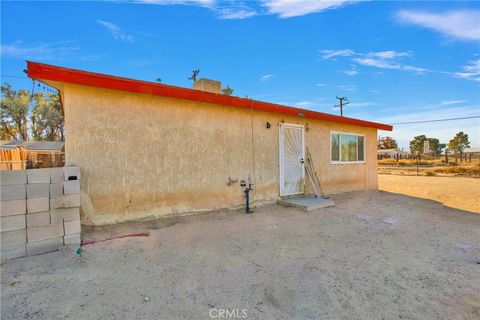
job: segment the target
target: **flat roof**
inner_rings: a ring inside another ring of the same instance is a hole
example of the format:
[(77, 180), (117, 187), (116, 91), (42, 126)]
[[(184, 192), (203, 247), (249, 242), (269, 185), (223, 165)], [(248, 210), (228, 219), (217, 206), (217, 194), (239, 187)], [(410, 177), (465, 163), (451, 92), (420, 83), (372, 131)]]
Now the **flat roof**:
[(35, 62), (27, 61), (27, 73), (30, 78), (41, 81), (45, 80), (116, 90), (174, 98), (214, 104), (239, 108), (283, 114), (311, 119), (315, 119), (366, 127), (376, 128), (381, 130), (392, 131), (393, 127), (390, 125), (318, 112), (250, 99), (213, 93), (192, 89), (138, 80), (97, 73), (90, 72), (67, 68)]

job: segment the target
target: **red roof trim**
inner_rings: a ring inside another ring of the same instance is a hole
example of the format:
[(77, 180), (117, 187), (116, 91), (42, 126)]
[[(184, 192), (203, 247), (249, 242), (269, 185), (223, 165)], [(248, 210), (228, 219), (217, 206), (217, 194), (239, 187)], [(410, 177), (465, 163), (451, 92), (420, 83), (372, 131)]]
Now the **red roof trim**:
[(303, 114), (303, 118), (316, 119), (366, 127), (370, 127), (382, 130), (392, 131), (393, 127), (389, 125), (323, 113), (254, 100), (212, 93), (191, 89), (125, 78), (102, 74), (89, 72), (33, 62), (27, 61), (27, 66), (28, 76), (33, 79), (54, 81), (117, 90), (175, 98), (215, 104), (240, 108), (284, 114), (294, 116), (299, 116)]

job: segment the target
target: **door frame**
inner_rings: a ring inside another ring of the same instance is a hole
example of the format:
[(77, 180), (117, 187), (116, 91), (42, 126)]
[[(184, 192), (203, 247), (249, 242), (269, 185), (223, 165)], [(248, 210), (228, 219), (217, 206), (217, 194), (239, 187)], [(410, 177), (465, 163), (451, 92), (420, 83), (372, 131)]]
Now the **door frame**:
[(280, 196), (286, 196), (300, 194), (304, 194), (305, 190), (305, 163), (302, 164), (302, 191), (295, 193), (285, 194), (284, 191), (284, 180), (283, 182), (284, 176), (283, 171), (284, 167), (283, 163), (284, 145), (284, 138), (283, 129), (286, 127), (296, 128), (302, 130), (302, 158), (305, 159), (305, 126), (300, 124), (280, 123), (279, 126), (279, 178)]

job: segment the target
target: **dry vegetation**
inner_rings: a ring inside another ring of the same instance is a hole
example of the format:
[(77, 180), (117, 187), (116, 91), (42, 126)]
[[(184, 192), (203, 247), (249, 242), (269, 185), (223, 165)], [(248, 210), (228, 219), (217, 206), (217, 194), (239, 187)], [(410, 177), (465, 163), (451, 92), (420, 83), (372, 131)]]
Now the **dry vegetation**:
[[(418, 162), (419, 168), (419, 175), (424, 175), (433, 176), (437, 175), (442, 176), (457, 176), (457, 175), (473, 177), (480, 177), (480, 160), (472, 160), (472, 162), (467, 162), (459, 163), (451, 162), (447, 164), (443, 159), (431, 159), (429, 160), (421, 160)], [(378, 161), (378, 172), (384, 174), (395, 174), (406, 175), (417, 174), (417, 161), (412, 159), (404, 159), (397, 161), (394, 159), (383, 159)]]

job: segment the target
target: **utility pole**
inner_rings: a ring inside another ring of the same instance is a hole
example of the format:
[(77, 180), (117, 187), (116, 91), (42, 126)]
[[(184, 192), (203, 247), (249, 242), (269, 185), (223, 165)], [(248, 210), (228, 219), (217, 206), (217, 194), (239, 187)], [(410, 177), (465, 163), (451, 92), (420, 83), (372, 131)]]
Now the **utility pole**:
[(343, 118), (343, 106), (347, 105), (348, 104), (349, 104), (348, 98), (346, 97), (338, 97), (338, 96), (335, 98), (339, 100), (339, 105), (335, 105), (334, 107), (339, 107), (340, 109), (340, 114)]

